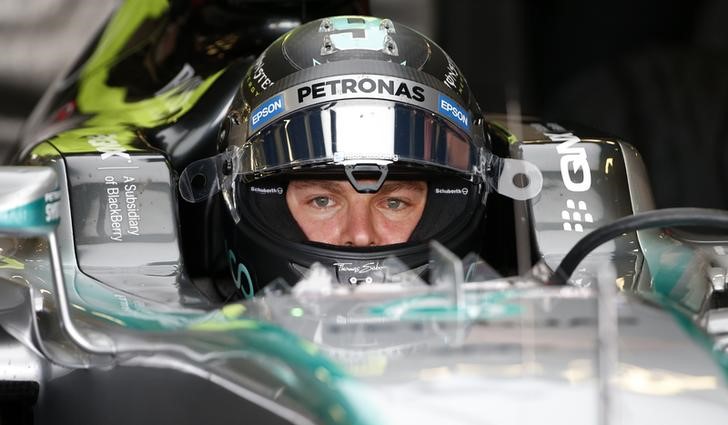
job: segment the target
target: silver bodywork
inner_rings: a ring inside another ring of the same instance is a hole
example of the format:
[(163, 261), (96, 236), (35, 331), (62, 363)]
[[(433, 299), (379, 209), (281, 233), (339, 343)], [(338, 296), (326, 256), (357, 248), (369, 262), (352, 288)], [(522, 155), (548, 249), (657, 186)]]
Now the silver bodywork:
[[(544, 262), (536, 266), (527, 276), (487, 281), (463, 278), (463, 263), (441, 247), (433, 246), (434, 285), (426, 285), (413, 276), (398, 285), (342, 287), (323, 271), (315, 268), (293, 288), (274, 286), (255, 299), (218, 308), (194, 308), (161, 302), (109, 286), (82, 273), (75, 265), (69, 221), (62, 222), (57, 231), (24, 235), (14, 255), (25, 255), (22, 267), (2, 269), (0, 323), (13, 339), (3, 338), (2, 359), (10, 359), (1, 371), (3, 380), (32, 381), (42, 384), (38, 412), (41, 419), (63, 412), (71, 417), (78, 406), (68, 399), (64, 409), (46, 398), (80, 373), (107, 389), (105, 395), (80, 391), (86, 406), (102, 406), (109, 392), (121, 398), (127, 389), (113, 372), (164, 371), (171, 378), (180, 374), (195, 377), (182, 388), (164, 388), (170, 396), (212, 385), (250, 411), (267, 412), (265, 422), (308, 423), (402, 423), (512, 424), (534, 422), (567, 424), (600, 423), (638, 424), (648, 421), (679, 425), (689, 420), (723, 423), (728, 419), (727, 393), (724, 379), (721, 311), (707, 306), (714, 287), (707, 273), (685, 283), (693, 286), (693, 292), (671, 304), (651, 291), (651, 275), (640, 267), (628, 282), (600, 251), (587, 258), (584, 284), (566, 287), (543, 286)], [(626, 161), (632, 198), (646, 192), (637, 157)], [(159, 403), (160, 415), (170, 417), (186, 408)], [(134, 419), (134, 412), (115, 412), (118, 422)], [(650, 208), (649, 198), (633, 200), (633, 208)], [(636, 243), (665, 236), (639, 232)], [(241, 413), (230, 409), (230, 419)]]

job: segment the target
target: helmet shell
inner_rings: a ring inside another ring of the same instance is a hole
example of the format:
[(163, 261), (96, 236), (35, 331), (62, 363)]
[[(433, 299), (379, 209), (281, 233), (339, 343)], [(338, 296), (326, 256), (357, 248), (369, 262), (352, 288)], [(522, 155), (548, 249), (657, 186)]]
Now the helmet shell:
[[(438, 181), (441, 171), (436, 167), (424, 167), (429, 186), (428, 199), (421, 223), (449, 223), (437, 234), (420, 229), (414, 230), (420, 237), (405, 243), (380, 247), (352, 248), (309, 242), (303, 239), (285, 204), (285, 182), (273, 176), (231, 185), (224, 195), (232, 215), (225, 218), (228, 228), (226, 232), (226, 253), (237, 290), (244, 296), (252, 296), (265, 285), (279, 277), (291, 284), (297, 282), (311, 265), (317, 262), (331, 269), (333, 275), (343, 283), (371, 282), (372, 274), (359, 276), (355, 270), (370, 270), (375, 275), (387, 274), (386, 258), (395, 257), (411, 270), (426, 276), (429, 257), (429, 239), (435, 239), (460, 256), (481, 249), (484, 212), (485, 184), (449, 174)], [(419, 92), (413, 85), (444, 95), (466, 110), (472, 120), (467, 137), (473, 145), (488, 150), (490, 142), (484, 129), (481, 112), (461, 72), (448, 55), (429, 38), (405, 26), (387, 19), (363, 16), (340, 16), (315, 20), (290, 31), (271, 44), (250, 67), (234, 100), (222, 138), (228, 147), (248, 145), (262, 132), (251, 125), (255, 112), (289, 89), (323, 78), (356, 75), (380, 76), (412, 83), (396, 93), (404, 103), (418, 100)], [(271, 118), (271, 122), (287, 117), (282, 115)], [(308, 95), (314, 93), (315, 87), (309, 87)], [(428, 113), (436, 117), (431, 107)]]

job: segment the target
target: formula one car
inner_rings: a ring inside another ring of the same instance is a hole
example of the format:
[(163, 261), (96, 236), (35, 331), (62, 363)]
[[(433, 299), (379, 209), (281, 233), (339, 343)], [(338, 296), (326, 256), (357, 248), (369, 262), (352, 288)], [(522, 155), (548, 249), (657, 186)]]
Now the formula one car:
[[(298, 282), (274, 281), (254, 293), (239, 285), (241, 270), (222, 245), (218, 198), (195, 204), (182, 199), (177, 183), (190, 163), (216, 155), (225, 115), (245, 73), (263, 46), (305, 20), (325, 16), (366, 12), (357, 3), (290, 2), (179, 2), (130, 0), (121, 5), (75, 67), (56, 82), (33, 114), (15, 160), (0, 170), (0, 423), (150, 423), (441, 424), (727, 423), (728, 419), (726, 332), (728, 241), (715, 229), (726, 229), (728, 214), (697, 209), (656, 211), (640, 155), (626, 142), (564, 124), (494, 115), (485, 116), (495, 153), (532, 166), (501, 171), (498, 192), (489, 195), (483, 255), (460, 258), (433, 241), (427, 279), (395, 259), (338, 270), (350, 274), (376, 267), (398, 277), (385, 283), (355, 281), (344, 285), (324, 267), (312, 266)], [(246, 299), (233, 299), (224, 287), (239, 287)]]

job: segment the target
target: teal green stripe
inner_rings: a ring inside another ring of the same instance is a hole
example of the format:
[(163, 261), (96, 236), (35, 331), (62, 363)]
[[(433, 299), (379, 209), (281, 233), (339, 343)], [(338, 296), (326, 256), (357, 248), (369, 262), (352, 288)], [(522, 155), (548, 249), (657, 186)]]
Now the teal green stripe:
[(44, 229), (50, 231), (57, 226), (59, 219), (57, 214), (57, 210), (51, 211), (52, 209), (57, 208), (56, 202), (47, 202), (43, 196), (28, 204), (15, 208), (3, 211), (0, 211), (0, 227), (7, 229), (24, 230), (39, 230)]

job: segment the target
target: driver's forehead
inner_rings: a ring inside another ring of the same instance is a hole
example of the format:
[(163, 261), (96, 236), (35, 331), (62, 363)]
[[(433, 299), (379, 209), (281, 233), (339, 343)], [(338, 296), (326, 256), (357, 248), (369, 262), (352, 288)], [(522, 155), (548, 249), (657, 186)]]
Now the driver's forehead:
[[(347, 180), (329, 180), (307, 179), (305, 180), (292, 180), (289, 184), (289, 189), (312, 190), (318, 190), (338, 193), (351, 192), (355, 192), (355, 190)], [(394, 181), (385, 181), (380, 189), (377, 193), (383, 194), (399, 191), (410, 191), (420, 193), (426, 192), (427, 188), (426, 182), (419, 180), (398, 180)], [(367, 180), (362, 180), (362, 182), (370, 182)], [(375, 180), (371, 180), (373, 183)]]

